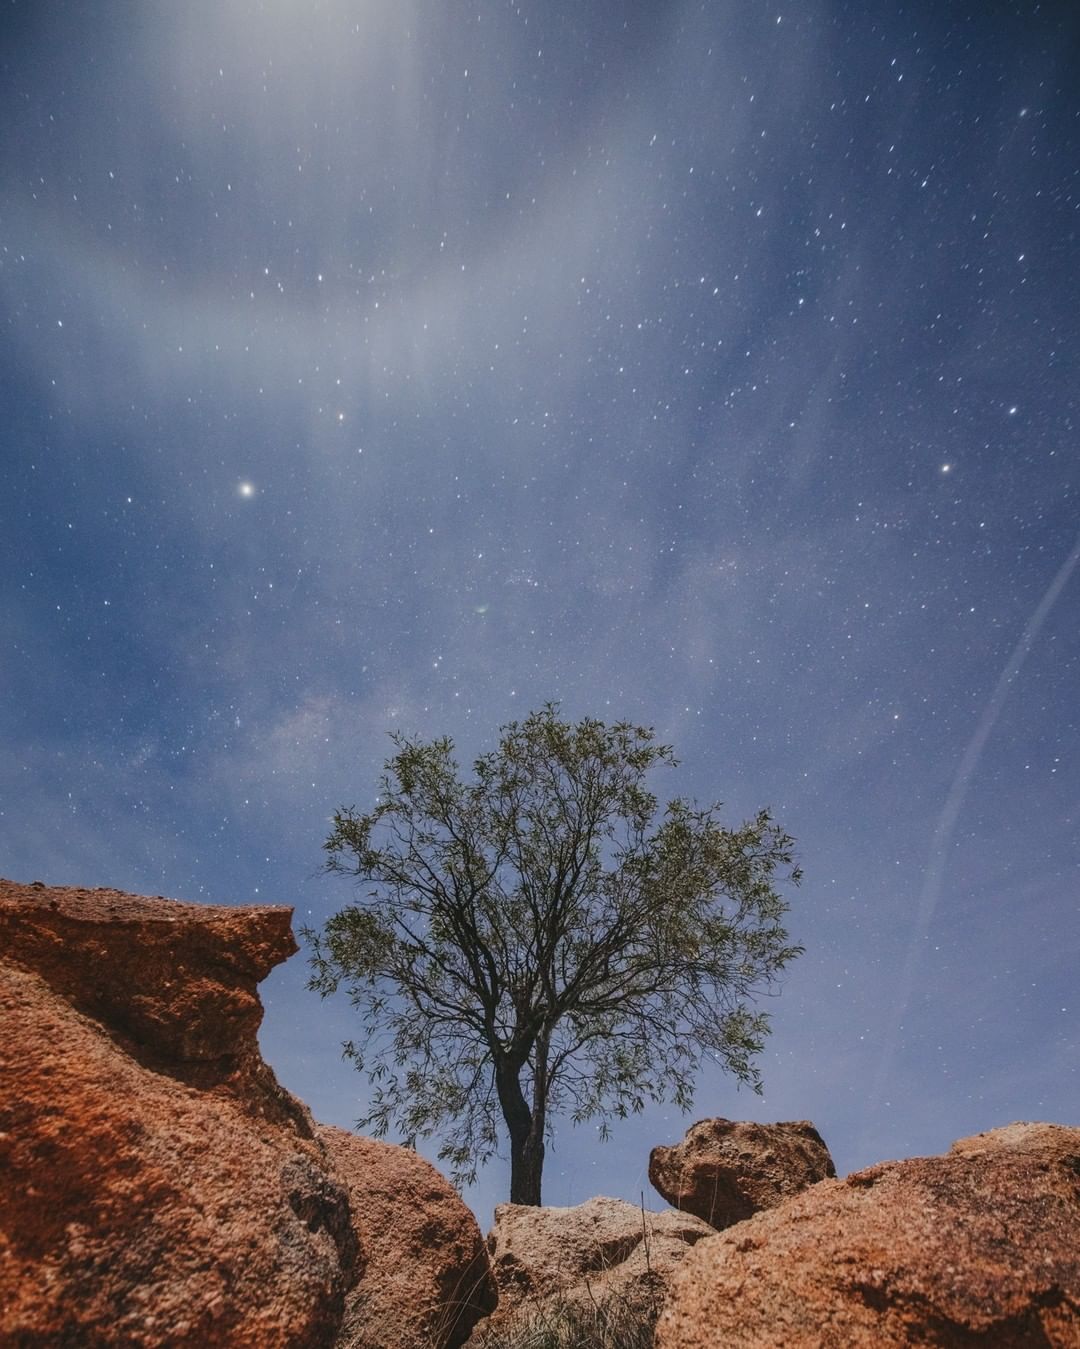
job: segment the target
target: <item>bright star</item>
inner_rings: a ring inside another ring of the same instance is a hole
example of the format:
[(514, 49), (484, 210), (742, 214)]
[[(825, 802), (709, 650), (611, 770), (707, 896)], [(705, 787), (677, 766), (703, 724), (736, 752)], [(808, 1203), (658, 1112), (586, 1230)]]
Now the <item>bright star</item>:
[(244, 498), (250, 498), (254, 496), (255, 492), (254, 484), (249, 481), (243, 481), (238, 484), (237, 491), (240, 496)]

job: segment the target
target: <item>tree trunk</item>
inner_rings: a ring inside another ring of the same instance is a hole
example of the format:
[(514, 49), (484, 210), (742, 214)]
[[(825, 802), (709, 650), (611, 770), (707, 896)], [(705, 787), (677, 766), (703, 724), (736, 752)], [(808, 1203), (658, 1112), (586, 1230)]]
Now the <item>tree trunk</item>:
[(510, 1202), (524, 1205), (541, 1206), (541, 1185), (544, 1150), (542, 1131), (538, 1135), (533, 1127), (520, 1147), (511, 1144), (511, 1187)]
[(544, 1155), (544, 1108), (530, 1110), (521, 1088), (519, 1077), (520, 1069), (501, 1064), (496, 1070), (496, 1087), (510, 1139), (511, 1174), (510, 1203), (537, 1206), (541, 1205), (541, 1184)]

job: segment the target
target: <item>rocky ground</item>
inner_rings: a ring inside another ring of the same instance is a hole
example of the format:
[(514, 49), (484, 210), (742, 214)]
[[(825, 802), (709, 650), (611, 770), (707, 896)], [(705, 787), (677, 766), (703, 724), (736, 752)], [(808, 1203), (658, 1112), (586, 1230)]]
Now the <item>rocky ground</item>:
[(467, 1338), (476, 1319), (496, 1306), (496, 1286), (475, 1217), (441, 1176), (414, 1153), (315, 1125), (305, 1106), (282, 1089), (260, 1055), (255, 1034), (263, 1013), (255, 988), (272, 967), (296, 952), (289, 909), (210, 907), (123, 894), (0, 882), (0, 1166), (0, 1343), (15, 1346), (238, 1346), (356, 1346), (453, 1349)]
[[(259, 980), (296, 950), (287, 907), (209, 907), (115, 892), (0, 883), (0, 1344), (15, 1346), (370, 1349), (495, 1349), (526, 1344), (530, 1325), (596, 1325), (596, 1349), (647, 1343), (655, 1320), (657, 1349), (849, 1346), (1080, 1346), (1080, 1128), (1022, 1123), (959, 1141), (946, 1156), (890, 1162), (838, 1179), (822, 1138), (808, 1121), (760, 1125), (714, 1119), (697, 1122), (679, 1144), (653, 1149), (649, 1178), (673, 1208), (657, 1213), (605, 1197), (564, 1209), (501, 1205), (487, 1240), (449, 1182), (412, 1151), (315, 1124), (306, 1107), (281, 1088), (258, 1051)], [(615, 1323), (634, 1328), (634, 1341), (608, 1337)]]

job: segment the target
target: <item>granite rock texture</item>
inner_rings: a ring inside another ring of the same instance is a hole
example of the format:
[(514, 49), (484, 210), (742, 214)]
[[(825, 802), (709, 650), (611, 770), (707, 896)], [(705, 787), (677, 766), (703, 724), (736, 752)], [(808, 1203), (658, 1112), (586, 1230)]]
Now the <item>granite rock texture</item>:
[(320, 1125), (317, 1131), (349, 1193), (357, 1235), (369, 1257), (365, 1277), (347, 1297), (345, 1316), (338, 1343), (340, 1349), (457, 1349), (468, 1337), (475, 1323), (495, 1309), (498, 1292), (484, 1240), (473, 1214), (447, 1180), (434, 1167), (411, 1150)]
[(550, 1317), (552, 1309), (573, 1301), (598, 1309), (614, 1303), (653, 1321), (664, 1302), (674, 1272), (693, 1244), (713, 1233), (707, 1224), (686, 1213), (645, 1211), (640, 1207), (614, 1198), (596, 1197), (574, 1207), (537, 1207), (509, 1204), (498, 1205), (488, 1244), (500, 1294), (499, 1307), (490, 1323), (481, 1323), (471, 1345), (483, 1345), (485, 1336), (505, 1330), (509, 1322), (540, 1322)]
[(255, 1036), (262, 1012), (255, 986), (271, 968), (294, 952), (289, 909), (210, 907), (98, 890), (0, 883), (0, 1172), (0, 1302), (9, 1343), (93, 1346), (310, 1346), (331, 1344), (341, 1323), (345, 1294), (364, 1267), (344, 1187), (336, 1177), (306, 1109), (279, 1086), (260, 1055)]
[(699, 1244), (682, 1265), (657, 1330), (656, 1349), (814, 1349), (909, 1346), (1075, 1349), (1080, 1345), (1080, 1129), (1044, 1124), (1016, 1124), (957, 1142), (947, 1155), (880, 1164), (838, 1180), (828, 1180)]
[(837, 1174), (828, 1150), (816, 1128), (808, 1121), (762, 1124), (714, 1118), (695, 1122), (678, 1145), (654, 1147), (649, 1159), (649, 1178), (652, 1185), (672, 1207), (695, 1215), (720, 1230), (777, 1204), (813, 1184)]

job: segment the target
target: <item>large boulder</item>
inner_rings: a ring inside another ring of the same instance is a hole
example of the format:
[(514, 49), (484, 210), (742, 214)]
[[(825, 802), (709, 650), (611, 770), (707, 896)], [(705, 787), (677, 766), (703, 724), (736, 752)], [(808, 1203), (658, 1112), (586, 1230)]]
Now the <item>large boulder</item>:
[(486, 1335), (502, 1334), (510, 1322), (545, 1320), (556, 1309), (574, 1305), (595, 1308), (615, 1307), (639, 1319), (654, 1321), (665, 1299), (673, 1273), (693, 1244), (712, 1233), (711, 1227), (690, 1215), (671, 1212), (651, 1212), (616, 1198), (596, 1197), (574, 1207), (539, 1207), (510, 1204), (498, 1205), (488, 1244), (499, 1289), (499, 1309), (490, 1323), (481, 1323), (471, 1344), (483, 1345)]
[(1020, 1124), (957, 1142), (948, 1155), (881, 1164), (838, 1180), (829, 1180), (698, 1245), (677, 1273), (672, 1296), (657, 1328), (656, 1349), (756, 1349), (865, 1346), (877, 1349), (922, 1344), (946, 1349), (984, 1345), (1002, 1349), (1023, 1346), (1063, 1349), (1080, 1346), (1080, 1129), (1041, 1124)]
[(348, 1297), (345, 1318), (338, 1342), (339, 1349), (454, 1349), (466, 1341), (476, 1321), (494, 1310), (498, 1295), (485, 1243), (474, 1216), (447, 1180), (429, 1163), (410, 1150), (321, 1125), (317, 1130), (349, 1192), (357, 1231), (369, 1258), (364, 1279)]
[(648, 1178), (656, 1190), (675, 1208), (695, 1215), (720, 1230), (747, 1218), (759, 1210), (771, 1208), (810, 1185), (836, 1174), (830, 1154), (816, 1128), (808, 1121), (762, 1124), (714, 1118), (696, 1122), (678, 1145), (655, 1147), (650, 1154)]
[(259, 1054), (255, 1035), (262, 1013), (255, 985), (270, 969), (295, 951), (288, 909), (210, 907), (122, 894), (0, 882), (0, 1289), (5, 1344), (102, 1346), (299, 1347), (331, 1344), (342, 1319), (346, 1291), (363, 1267), (344, 1189), (335, 1176), (305, 1108), (280, 1088)]

